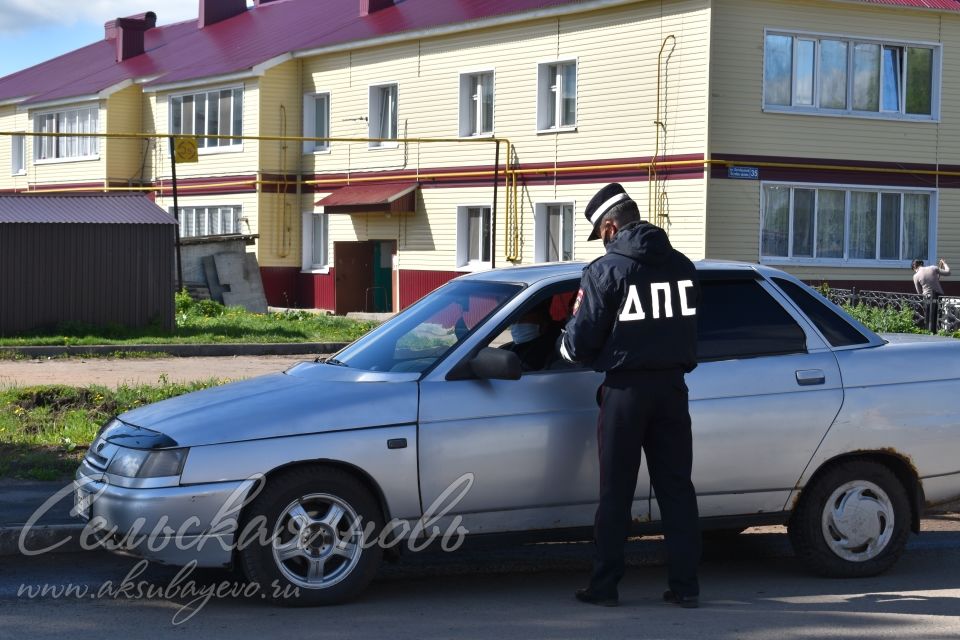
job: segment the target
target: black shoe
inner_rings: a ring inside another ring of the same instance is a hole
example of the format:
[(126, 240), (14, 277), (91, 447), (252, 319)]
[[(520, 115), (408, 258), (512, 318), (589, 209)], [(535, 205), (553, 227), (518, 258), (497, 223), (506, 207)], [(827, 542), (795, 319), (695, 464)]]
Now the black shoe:
[(663, 599), (666, 603), (678, 605), (683, 608), (699, 608), (699, 600), (698, 596), (682, 596), (673, 591), (668, 589), (663, 594)]
[(617, 595), (609, 596), (601, 596), (592, 592), (587, 588), (584, 588), (576, 590), (575, 595), (576, 599), (582, 602), (599, 606), (614, 607), (619, 605), (619, 600)]

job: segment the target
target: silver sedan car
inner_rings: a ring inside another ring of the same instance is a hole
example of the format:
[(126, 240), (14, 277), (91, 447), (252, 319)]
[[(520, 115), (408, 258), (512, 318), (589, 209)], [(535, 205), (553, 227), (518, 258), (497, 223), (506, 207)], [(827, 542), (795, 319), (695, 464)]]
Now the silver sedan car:
[[(171, 564), (239, 567), (251, 582), (279, 587), (295, 589), (294, 603), (335, 604), (355, 596), (372, 580), (382, 559), (436, 540), (452, 549), (466, 535), (522, 534), (541, 539), (589, 538), (598, 494), (596, 392), (603, 374), (566, 364), (556, 356), (555, 340), (573, 305), (583, 264), (567, 263), (494, 270), (456, 278), (328, 360), (298, 364), (286, 372), (201, 391), (131, 411), (105, 425), (76, 475), (77, 511), (101, 532), (103, 543), (115, 551)], [(960, 498), (960, 341), (926, 336), (878, 336), (793, 277), (773, 269), (737, 263), (700, 262), (699, 365), (688, 377), (694, 437), (694, 476), (703, 528), (733, 531), (760, 524), (787, 524), (796, 553), (812, 570), (829, 576), (854, 577), (881, 573), (896, 562), (926, 506)], [(656, 532), (661, 515), (645, 469), (641, 468), (632, 513), (637, 532)]]

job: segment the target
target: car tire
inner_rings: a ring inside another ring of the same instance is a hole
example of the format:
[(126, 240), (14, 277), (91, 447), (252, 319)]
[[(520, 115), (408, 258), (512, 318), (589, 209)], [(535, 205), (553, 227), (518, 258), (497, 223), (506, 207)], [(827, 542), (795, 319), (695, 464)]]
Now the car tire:
[(284, 606), (309, 606), (337, 604), (351, 600), (360, 594), (374, 578), (382, 560), (384, 549), (375, 541), (384, 524), (380, 507), (368, 489), (354, 476), (340, 469), (325, 467), (303, 467), (290, 470), (268, 479), (264, 489), (249, 505), (245, 511), (240, 531), (246, 534), (239, 542), (238, 563), (249, 581), (258, 584), (263, 598)]
[(796, 555), (807, 566), (820, 575), (838, 578), (854, 578), (878, 575), (891, 567), (903, 553), (910, 532), (911, 509), (906, 489), (894, 473), (884, 465), (874, 461), (858, 459), (836, 465), (817, 477), (802, 493), (788, 527), (789, 536)]

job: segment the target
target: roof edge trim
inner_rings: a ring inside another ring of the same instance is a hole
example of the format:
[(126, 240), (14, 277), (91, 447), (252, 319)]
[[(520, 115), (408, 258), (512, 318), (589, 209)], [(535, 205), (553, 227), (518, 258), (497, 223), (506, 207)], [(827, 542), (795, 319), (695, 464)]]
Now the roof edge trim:
[(61, 98), (22, 105), (27, 109), (31, 111), (39, 109), (93, 102), (98, 102), (102, 99), (99, 94), (89, 94), (87, 95), (73, 96), (65, 98)]
[(836, 4), (842, 4), (864, 6), (868, 6), (881, 9), (886, 9), (898, 11), (913, 11), (929, 13), (952, 14), (956, 14), (957, 11), (944, 8), (901, 5), (878, 3), (861, 0), (827, 0)]
[(261, 77), (274, 67), (293, 59), (293, 55), (289, 52), (269, 59), (254, 66), (247, 70), (226, 74), (207, 76), (175, 82), (150, 84), (160, 78), (154, 78), (146, 81), (143, 88), (145, 93), (157, 93), (231, 81)]
[(23, 97), (12, 98), (0, 100), (0, 107), (15, 105), (19, 104), (31, 98), (31, 96), (21, 96)]
[(436, 37), (460, 33), (466, 30), (474, 30), (520, 23), (546, 18), (577, 14), (632, 4), (640, 4), (640, 0), (591, 0), (591, 1), (517, 13), (456, 23), (399, 33), (391, 35), (296, 51), (292, 52), (292, 58), (301, 58), (391, 44), (428, 37)]

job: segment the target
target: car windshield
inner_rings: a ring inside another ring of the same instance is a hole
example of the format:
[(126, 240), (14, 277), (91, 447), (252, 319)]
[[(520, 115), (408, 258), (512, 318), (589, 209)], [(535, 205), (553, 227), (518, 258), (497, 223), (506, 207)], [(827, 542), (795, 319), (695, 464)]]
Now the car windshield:
[(371, 371), (410, 372), (423, 372), (442, 358), (505, 303), (523, 289), (521, 285), (505, 283), (466, 280), (452, 282), (432, 293), (341, 352), (327, 363)]

